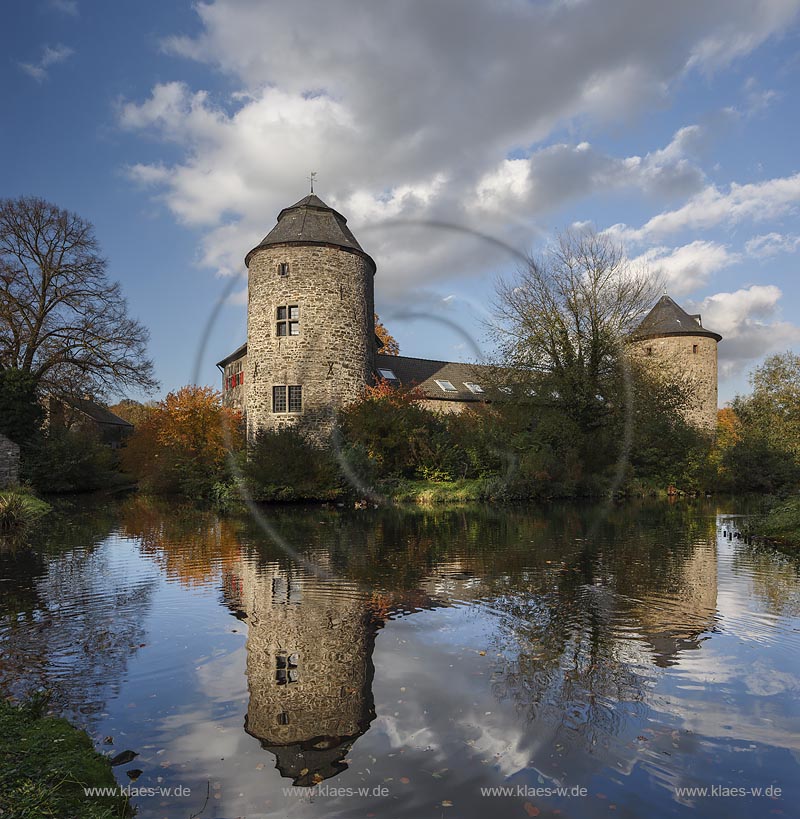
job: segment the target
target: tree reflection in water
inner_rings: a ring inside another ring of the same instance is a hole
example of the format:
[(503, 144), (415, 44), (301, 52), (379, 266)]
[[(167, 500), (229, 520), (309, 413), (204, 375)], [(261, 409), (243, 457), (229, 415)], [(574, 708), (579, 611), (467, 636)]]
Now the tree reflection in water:
[(113, 533), (117, 518), (114, 504), (84, 506), (77, 502), (62, 502), (25, 541), (0, 546), (0, 576), (9, 592), (3, 594), (0, 604), (0, 690), (21, 699), (39, 688), (50, 692), (51, 708), (88, 727), (103, 710), (108, 699), (119, 692), (129, 660), (144, 640), (143, 621), (149, 606), (155, 575), (137, 576), (116, 547), (120, 545)]
[(321, 512), (307, 517), (275, 510), (270, 520), (311, 561), (324, 570), (324, 579), (295, 566), (251, 525), (241, 532), (247, 548), (237, 563), (227, 563), (223, 575), (224, 597), (236, 616), (249, 622), (247, 671), (250, 699), (245, 728), (275, 755), (278, 769), (296, 784), (309, 786), (344, 771), (350, 747), (375, 718), (372, 689), (375, 636), (388, 618), (421, 610), (463, 603), (479, 604), (494, 612), (498, 623), (494, 685), (496, 696), (511, 699), (535, 732), (547, 729), (551, 743), (612, 746), (626, 715), (641, 717), (644, 690), (653, 680), (653, 665), (664, 667), (676, 662), (681, 651), (699, 647), (704, 635), (714, 627), (716, 580), (713, 518), (662, 506), (663, 520), (639, 527), (636, 510), (614, 510), (597, 523), (577, 509), (550, 510), (546, 520), (521, 512), (438, 511), (433, 513), (383, 512), (364, 516)]

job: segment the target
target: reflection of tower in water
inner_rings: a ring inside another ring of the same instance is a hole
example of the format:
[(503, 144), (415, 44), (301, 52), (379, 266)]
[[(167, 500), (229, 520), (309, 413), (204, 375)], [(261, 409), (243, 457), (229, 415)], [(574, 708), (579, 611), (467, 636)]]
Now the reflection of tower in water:
[(313, 785), (346, 769), (344, 760), (355, 740), (365, 732), (375, 715), (372, 688), (374, 669), (372, 658), (376, 633), (383, 623), (368, 601), (349, 586), (324, 585), (304, 575), (274, 565), (256, 568), (252, 563), (242, 562), (226, 579), (226, 598), (248, 622), (247, 661), (249, 700), (245, 729), (276, 757), (276, 766), (282, 775), (292, 778), (295, 785)]

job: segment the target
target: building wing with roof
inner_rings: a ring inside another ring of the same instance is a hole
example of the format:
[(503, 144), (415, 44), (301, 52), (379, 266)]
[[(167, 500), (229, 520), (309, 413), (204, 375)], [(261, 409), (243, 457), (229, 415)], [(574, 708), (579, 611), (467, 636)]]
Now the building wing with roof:
[(490, 391), (481, 366), (379, 353), (374, 332), (374, 289), (375, 262), (363, 249), (347, 225), (347, 219), (312, 193), (279, 213), (275, 227), (244, 257), (248, 272), (248, 341), (216, 364), (222, 372), (224, 401), (245, 413), (250, 440), (261, 429), (277, 429), (302, 422), (305, 429), (323, 435), (331, 428), (336, 409), (356, 399), (366, 387), (381, 380), (422, 391), (426, 405), (442, 411), (458, 411), (465, 406), (490, 400)]
[[(497, 397), (490, 368), (481, 365), (381, 354), (374, 332), (374, 278), (377, 266), (349, 229), (346, 218), (312, 193), (279, 213), (275, 227), (244, 257), (248, 272), (248, 308), (247, 341), (217, 364), (222, 374), (224, 402), (244, 412), (250, 441), (261, 429), (274, 430), (301, 423), (305, 429), (323, 439), (331, 431), (337, 408), (356, 400), (368, 385), (383, 381), (419, 391), (427, 408), (453, 413)], [(687, 417), (702, 427), (713, 428), (716, 421), (717, 389), (717, 343), (722, 336), (702, 326), (700, 315), (689, 315), (665, 294), (630, 336), (631, 352), (689, 373), (697, 382), (696, 406), (687, 408)]]

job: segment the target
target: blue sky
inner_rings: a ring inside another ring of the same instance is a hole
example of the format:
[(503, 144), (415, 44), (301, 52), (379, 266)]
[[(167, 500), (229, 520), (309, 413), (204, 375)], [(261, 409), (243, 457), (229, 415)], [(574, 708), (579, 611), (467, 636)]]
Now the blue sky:
[[(3, 13), (0, 142), (0, 196), (40, 195), (89, 219), (135, 314), (151, 331), (151, 350), (164, 391), (196, 379), (217, 385), (214, 362), (245, 340), (243, 256), (270, 229), (279, 209), (306, 194), (308, 172), (319, 171), (317, 193), (345, 214), (361, 243), (377, 262), (377, 306), (408, 355), (469, 360), (484, 343), (494, 280), (514, 269), (513, 257), (475, 235), (484, 233), (523, 252), (541, 249), (556, 230), (587, 221), (624, 243), (630, 256), (665, 274), (672, 296), (725, 336), (720, 351), (722, 402), (747, 387), (746, 373), (768, 353), (800, 347), (798, 274), (800, 169), (796, 146), (800, 120), (800, 0), (721, 0), (654, 2), (639, 0), (503, 0), (415, 0), (386, 4), (213, 0), (205, 4), (85, 0), (10, 0)], [(226, 291), (230, 294), (207, 335), (204, 331), (215, 304)], [(423, 222), (449, 222), (465, 231), (419, 226)]]

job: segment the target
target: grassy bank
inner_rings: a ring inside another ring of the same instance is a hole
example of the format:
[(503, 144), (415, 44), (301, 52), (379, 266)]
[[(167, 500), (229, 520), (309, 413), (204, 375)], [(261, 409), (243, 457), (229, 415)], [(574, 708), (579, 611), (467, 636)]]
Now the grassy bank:
[(32, 819), (42, 817), (81, 817), (85, 819), (113, 819), (130, 815), (127, 799), (121, 796), (86, 798), (83, 787), (115, 787), (116, 783), (108, 760), (94, 750), (89, 736), (63, 719), (43, 715), (44, 703), (36, 700), (20, 705), (0, 699), (0, 815), (9, 819)]
[(747, 534), (752, 537), (779, 547), (783, 550), (795, 553), (800, 553), (800, 497), (797, 496), (781, 502), (771, 508), (764, 514), (754, 518), (747, 524)]
[(13, 488), (0, 492), (0, 533), (8, 533), (17, 531), (31, 524), (50, 511), (51, 506), (24, 488)]
[(388, 495), (395, 501), (401, 503), (417, 503), (423, 505), (452, 504), (467, 503), (483, 500), (486, 496), (486, 481), (482, 479), (463, 479), (454, 481), (438, 482), (421, 480), (417, 481), (403, 481), (389, 491)]

